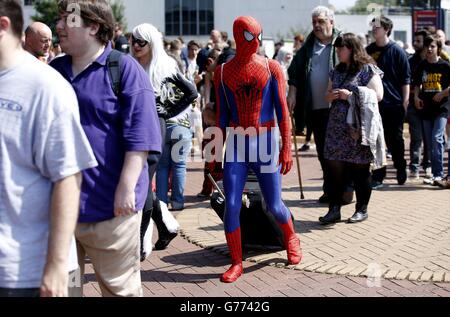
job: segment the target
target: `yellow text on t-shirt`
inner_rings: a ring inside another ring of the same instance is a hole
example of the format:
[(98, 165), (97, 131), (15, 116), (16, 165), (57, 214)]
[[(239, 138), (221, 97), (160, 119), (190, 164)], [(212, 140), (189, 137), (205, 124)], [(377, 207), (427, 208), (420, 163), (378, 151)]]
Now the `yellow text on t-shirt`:
[(426, 79), (423, 84), (423, 91), (426, 92), (441, 92), (442, 90), (442, 84), (441, 82), (442, 78), (442, 74), (438, 73), (429, 73), (431, 74), (426, 74)]

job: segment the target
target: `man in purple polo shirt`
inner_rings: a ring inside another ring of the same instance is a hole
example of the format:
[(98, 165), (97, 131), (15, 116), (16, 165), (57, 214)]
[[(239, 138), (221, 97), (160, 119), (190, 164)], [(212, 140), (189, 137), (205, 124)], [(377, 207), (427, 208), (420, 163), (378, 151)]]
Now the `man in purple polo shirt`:
[(103, 296), (142, 296), (140, 273), (139, 240), (139, 231), (141, 215), (149, 185), (146, 161), (148, 152), (161, 152), (161, 138), (153, 91), (147, 75), (134, 59), (124, 55), (121, 62), (121, 91), (118, 98), (114, 92), (108, 75), (107, 58), (112, 50), (110, 42), (113, 36), (114, 22), (111, 8), (106, 0), (62, 0), (58, 2), (60, 18), (56, 26), (61, 46), (67, 55), (53, 61), (51, 65), (56, 69), (71, 83), (77, 94), (80, 110), (81, 123), (90, 142), (99, 165), (83, 173), (80, 214), (76, 235), (79, 261), (82, 274), (86, 253), (92, 261)]

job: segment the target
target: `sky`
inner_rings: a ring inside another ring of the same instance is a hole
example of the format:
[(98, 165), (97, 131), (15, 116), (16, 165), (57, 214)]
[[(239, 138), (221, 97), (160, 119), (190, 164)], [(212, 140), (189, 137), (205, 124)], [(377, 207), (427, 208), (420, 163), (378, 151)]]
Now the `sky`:
[(330, 0), (329, 2), (338, 10), (342, 10), (352, 6), (356, 3), (356, 0)]

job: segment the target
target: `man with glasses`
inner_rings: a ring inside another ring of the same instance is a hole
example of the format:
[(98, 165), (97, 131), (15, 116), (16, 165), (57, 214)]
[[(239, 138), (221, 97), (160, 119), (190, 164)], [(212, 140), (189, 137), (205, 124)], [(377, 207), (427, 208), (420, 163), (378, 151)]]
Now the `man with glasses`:
[[(375, 42), (369, 45), (366, 49), (368, 53), (376, 61), (377, 65), (384, 73), (382, 80), (384, 88), (384, 98), (379, 104), (380, 112), (382, 117), (386, 143), (387, 147), (391, 152), (394, 165), (397, 171), (396, 176), (399, 185), (404, 185), (407, 179), (407, 163), (404, 156), (405, 152), (405, 146), (403, 134), (403, 127), (409, 102), (411, 74), (408, 58), (404, 50), (399, 47), (395, 42), (389, 39), (393, 29), (393, 22), (387, 17), (381, 16), (372, 20), (372, 29)], [(372, 188), (376, 190), (382, 188), (384, 179), (386, 176), (386, 167), (374, 171), (372, 178)]]
[(34, 22), (26, 29), (25, 34), (25, 42), (24, 49), (37, 58), (44, 62), (47, 62), (50, 54), (50, 50), (52, 42), (52, 32), (50, 28), (46, 24), (39, 22)]
[[(288, 70), (289, 78), (288, 85), (289, 83), (288, 105), (291, 111), (295, 110), (295, 118), (297, 122), (305, 118), (306, 125), (313, 133), (319, 160), (322, 166), (324, 182), (323, 185), (324, 194), (320, 197), (319, 202), (324, 203), (329, 203), (328, 199), (329, 187), (327, 177), (326, 167), (324, 163), (324, 152), (325, 136), (328, 124), (329, 110), (330, 105), (325, 99), (326, 92), (328, 87), (329, 75), (330, 71), (336, 66), (338, 60), (333, 43), (340, 33), (334, 26), (334, 13), (327, 7), (319, 6), (313, 10), (312, 15), (313, 31), (308, 37), (305, 43), (295, 56)], [(353, 192), (347, 189), (343, 199), (345, 204), (351, 202)]]
[[(58, 2), (60, 18), (56, 27), (61, 46), (67, 55), (53, 61), (51, 65), (61, 73), (75, 88), (80, 106), (81, 121), (100, 166), (83, 173), (80, 215), (75, 234), (77, 242), (79, 264), (83, 274), (85, 256), (88, 255), (92, 262), (103, 296), (142, 296), (140, 265), (139, 231), (141, 222), (141, 216), (149, 186), (147, 163), (148, 152), (161, 153), (161, 135), (155, 102), (155, 97), (147, 75), (140, 65), (130, 55), (124, 55), (120, 61), (121, 73), (121, 83), (120, 96), (116, 95), (111, 86), (108, 71), (107, 59), (112, 50), (111, 43), (114, 27), (112, 10), (107, 0), (62, 0)], [(80, 14), (71, 13), (74, 4)]]

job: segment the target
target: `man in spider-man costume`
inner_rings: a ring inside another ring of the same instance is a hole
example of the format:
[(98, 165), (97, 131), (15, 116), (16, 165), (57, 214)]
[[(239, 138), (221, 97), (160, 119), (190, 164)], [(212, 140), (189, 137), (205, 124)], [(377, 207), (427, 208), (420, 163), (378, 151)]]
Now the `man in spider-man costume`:
[[(221, 128), (222, 133), (228, 132), (224, 169), (224, 178), (223, 182), (226, 200), (224, 220), (226, 238), (233, 264), (221, 277), (222, 282), (231, 283), (237, 280), (243, 273), (240, 221), (240, 212), (242, 204), (242, 195), (249, 168), (251, 168), (257, 176), (267, 208), (272, 213), (282, 229), (289, 264), (298, 264), (302, 257), (299, 240), (296, 236), (290, 212), (281, 200), (281, 175), (287, 174), (292, 166), (291, 143), (291, 134), (286, 96), (285, 79), (280, 65), (275, 61), (256, 55), (262, 39), (262, 27), (253, 17), (240, 17), (235, 20), (233, 30), (236, 46), (236, 57), (215, 71), (215, 84), (217, 100), (217, 126)], [(278, 151), (279, 134), (276, 128), (276, 118), (281, 133), (282, 147)], [(263, 159), (257, 153), (269, 154), (271, 160)]]

